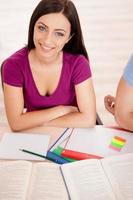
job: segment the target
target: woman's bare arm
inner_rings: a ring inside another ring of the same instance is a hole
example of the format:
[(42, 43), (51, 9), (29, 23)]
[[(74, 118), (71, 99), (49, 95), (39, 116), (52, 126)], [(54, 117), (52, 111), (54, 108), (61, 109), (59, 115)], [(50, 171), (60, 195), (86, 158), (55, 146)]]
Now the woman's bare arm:
[(31, 128), (42, 125), (47, 122), (51, 120), (55, 119), (71, 112), (74, 112), (78, 109), (72, 106), (58, 106), (51, 108), (38, 111), (34, 111), (25, 113), (23, 113), (24, 107), (24, 101), (22, 88), (18, 87), (11, 86), (7, 84), (4, 83), (3, 86), (4, 95), (4, 99), (7, 117), (8, 121), (10, 126), (13, 131), (22, 131), (20, 130)]
[(75, 86), (75, 88), (77, 100), (79, 111), (77, 112), (69, 113), (67, 114), (50, 121), (44, 125), (51, 126), (70, 127), (92, 127), (95, 125), (96, 121), (96, 102), (95, 95), (92, 82), (92, 80), (91, 78)]

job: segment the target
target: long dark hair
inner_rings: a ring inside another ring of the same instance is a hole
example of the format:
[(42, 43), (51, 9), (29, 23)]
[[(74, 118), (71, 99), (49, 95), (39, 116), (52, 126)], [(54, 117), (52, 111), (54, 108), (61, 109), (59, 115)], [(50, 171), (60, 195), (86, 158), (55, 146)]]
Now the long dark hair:
[(35, 47), (34, 43), (33, 38), (34, 27), (36, 22), (41, 16), (52, 13), (57, 13), (62, 12), (64, 15), (69, 21), (71, 25), (71, 34), (72, 38), (70, 39), (68, 43), (66, 43), (63, 49), (65, 51), (74, 54), (81, 54), (85, 56), (88, 60), (88, 57), (86, 49), (84, 43), (81, 27), (77, 11), (72, 1), (68, 0), (41, 0), (40, 2), (34, 10), (30, 20), (28, 38), (28, 44), (27, 46), (29, 51)]

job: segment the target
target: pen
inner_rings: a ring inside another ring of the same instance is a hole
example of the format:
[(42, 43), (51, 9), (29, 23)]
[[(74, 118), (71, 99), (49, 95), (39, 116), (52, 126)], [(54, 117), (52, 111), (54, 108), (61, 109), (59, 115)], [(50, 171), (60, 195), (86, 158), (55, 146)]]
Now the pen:
[(37, 153), (24, 149), (19, 149), (20, 151), (31, 154), (36, 156), (41, 157), (53, 162), (60, 164), (58, 161), (58, 160), (53, 159), (47, 156), (41, 155)]

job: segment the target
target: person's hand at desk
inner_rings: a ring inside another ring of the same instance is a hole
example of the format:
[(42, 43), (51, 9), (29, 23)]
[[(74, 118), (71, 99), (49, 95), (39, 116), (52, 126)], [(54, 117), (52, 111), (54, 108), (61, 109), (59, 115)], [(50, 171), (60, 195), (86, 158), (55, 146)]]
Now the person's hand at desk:
[(110, 113), (114, 115), (115, 113), (115, 97), (111, 96), (112, 95), (108, 95), (104, 97), (104, 103), (105, 107)]

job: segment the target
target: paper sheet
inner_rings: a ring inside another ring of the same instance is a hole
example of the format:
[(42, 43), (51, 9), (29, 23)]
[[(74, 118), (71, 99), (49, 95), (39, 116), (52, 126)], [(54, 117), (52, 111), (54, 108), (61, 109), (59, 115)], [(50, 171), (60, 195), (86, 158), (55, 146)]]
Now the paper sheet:
[(37, 160), (43, 160), (45, 159), (34, 155), (32, 155), (21, 151), (18, 149), (24, 149), (40, 154), (45, 156), (47, 152), (50, 137), (49, 135), (37, 134), (16, 133), (5, 133), (1, 142), (0, 143), (0, 159), (12, 159)]
[[(110, 128), (106, 128), (98, 125), (94, 128), (75, 128), (67, 144), (66, 149), (77, 151), (90, 154), (98, 155), (104, 157), (108, 156), (121, 154), (125, 153), (129, 153), (133, 152), (133, 133), (127, 132), (127, 131)], [(114, 150), (115, 149), (110, 148), (110, 146), (112, 139), (116, 136), (125, 139), (125, 143), (122, 148), (118, 151)]]

